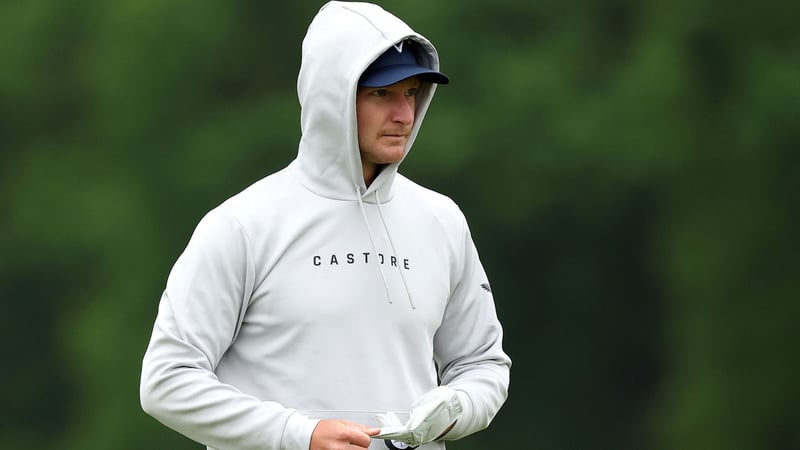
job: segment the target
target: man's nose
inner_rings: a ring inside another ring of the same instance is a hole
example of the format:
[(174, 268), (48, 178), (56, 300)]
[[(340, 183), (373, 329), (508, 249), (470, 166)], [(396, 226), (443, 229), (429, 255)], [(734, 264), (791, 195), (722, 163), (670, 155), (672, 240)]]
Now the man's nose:
[(402, 96), (395, 101), (393, 107), (393, 121), (398, 123), (407, 124), (412, 124), (414, 117), (414, 111), (412, 103), (408, 97)]

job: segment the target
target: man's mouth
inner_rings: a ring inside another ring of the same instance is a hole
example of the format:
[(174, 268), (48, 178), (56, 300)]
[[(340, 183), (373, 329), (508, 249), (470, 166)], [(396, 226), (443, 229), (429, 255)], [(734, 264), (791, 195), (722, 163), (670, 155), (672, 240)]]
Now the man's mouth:
[(398, 132), (397, 133), (391, 132), (393, 133), (384, 133), (383, 135), (387, 137), (401, 138), (405, 138), (408, 137), (408, 133)]

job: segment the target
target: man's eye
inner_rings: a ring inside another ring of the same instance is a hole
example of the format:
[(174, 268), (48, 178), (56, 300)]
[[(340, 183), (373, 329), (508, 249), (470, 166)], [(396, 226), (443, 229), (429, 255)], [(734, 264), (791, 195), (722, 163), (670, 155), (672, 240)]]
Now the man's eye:
[(407, 91), (406, 92), (406, 96), (411, 97), (411, 96), (415, 96), (418, 90), (418, 88), (412, 88)]
[(372, 91), (371, 95), (378, 97), (383, 97), (387, 95), (387, 91), (383, 89), (377, 89), (379, 90)]

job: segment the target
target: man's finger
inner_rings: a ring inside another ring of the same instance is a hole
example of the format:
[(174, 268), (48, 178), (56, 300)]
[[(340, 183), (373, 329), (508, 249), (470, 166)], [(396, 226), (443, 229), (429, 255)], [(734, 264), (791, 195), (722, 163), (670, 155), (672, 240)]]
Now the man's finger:
[(370, 436), (376, 435), (380, 432), (380, 428), (359, 423), (347, 421), (343, 421), (341, 422), (349, 426)]
[(372, 436), (376, 435), (380, 433), (380, 428), (363, 425), (359, 425), (357, 429), (362, 432), (368, 435), (368, 436)]
[(351, 445), (357, 446), (359, 448), (368, 448), (371, 441), (371, 436), (380, 432), (378, 428), (368, 426), (363, 424), (347, 421), (339, 421), (349, 429), (349, 431), (345, 437)]
[(363, 448), (368, 448), (370, 444), (371, 440), (370, 436), (360, 430), (355, 430), (354, 428), (348, 437), (350, 444)]

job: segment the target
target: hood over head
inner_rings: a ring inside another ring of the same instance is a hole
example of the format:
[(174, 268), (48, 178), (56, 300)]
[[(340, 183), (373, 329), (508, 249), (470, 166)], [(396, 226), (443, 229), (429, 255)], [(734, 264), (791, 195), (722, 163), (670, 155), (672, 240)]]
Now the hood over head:
[[(386, 165), (368, 189), (364, 181), (358, 142), (356, 111), (356, 97), (358, 81), (365, 69), (389, 48), (407, 39), (416, 42), (418, 63), (435, 71), (439, 70), (438, 54), (431, 43), (398, 18), (376, 5), (367, 3), (331, 1), (322, 7), (310, 25), (302, 45), (302, 60), (298, 80), (298, 94), (301, 107), (301, 138), (296, 166), (305, 187), (321, 196), (342, 200), (356, 200), (359, 188), (364, 201), (374, 201), (376, 191), (383, 202), (392, 198), (392, 186), (400, 163)], [(424, 82), (417, 94), (415, 121), (405, 151), (406, 156), (416, 137), (437, 85)]]

